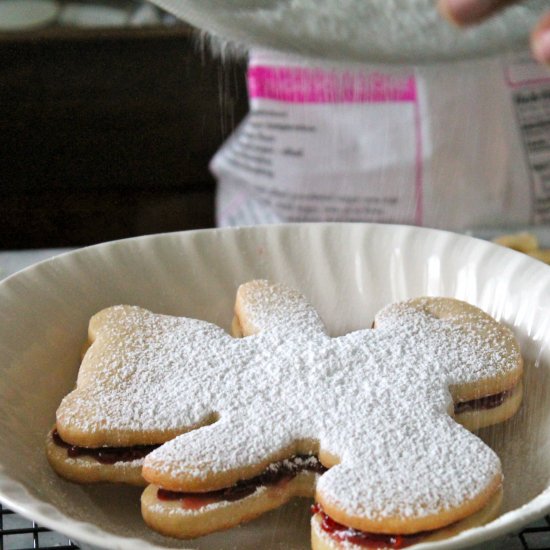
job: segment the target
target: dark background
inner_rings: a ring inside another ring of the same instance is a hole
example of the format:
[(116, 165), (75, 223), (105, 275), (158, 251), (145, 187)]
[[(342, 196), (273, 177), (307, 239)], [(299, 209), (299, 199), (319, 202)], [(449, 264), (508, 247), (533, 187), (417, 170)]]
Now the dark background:
[(172, 28), (89, 30), (52, 29), (29, 33), (0, 35), (0, 249), (10, 249), (84, 245), (143, 234), (208, 227), (214, 225), (214, 181), (206, 167), (213, 154), (244, 115), (247, 108), (244, 61), (221, 62), (200, 46), (193, 30), (183, 24)]

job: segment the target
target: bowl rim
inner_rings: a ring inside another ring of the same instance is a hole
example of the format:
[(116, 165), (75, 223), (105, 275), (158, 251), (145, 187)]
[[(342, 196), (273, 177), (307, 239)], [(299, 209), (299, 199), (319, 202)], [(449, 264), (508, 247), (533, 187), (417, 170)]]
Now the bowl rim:
[[(444, 230), (404, 225), (389, 224), (322, 222), (316, 223), (273, 224), (242, 227), (212, 228), (154, 234), (115, 240), (96, 244), (64, 252), (51, 258), (40, 261), (12, 274), (0, 281), (0, 296), (7, 285), (21, 277), (31, 277), (46, 264), (61, 266), (68, 260), (78, 255), (92, 254), (114, 247), (123, 247), (130, 243), (144, 243), (167, 239), (193, 239), (196, 235), (243, 234), (270, 232), (316, 231), (325, 228), (337, 230), (368, 229), (372, 228), (386, 232), (397, 233), (402, 231), (427, 236), (439, 235), (462, 242), (475, 241), (478, 246), (495, 247), (501, 250), (499, 254), (508, 255), (521, 265), (532, 266), (536, 265), (550, 282), (550, 267), (528, 256), (475, 237)], [(15, 512), (50, 529), (57, 531), (74, 540), (93, 545), (101, 548), (124, 547), (131, 543), (133, 548), (166, 548), (166, 546), (158, 546), (142, 539), (136, 539), (103, 531), (100, 527), (88, 522), (73, 519), (60, 512), (54, 505), (40, 500), (30, 494), (22, 483), (5, 475), (0, 462), (0, 502)], [(550, 485), (523, 506), (505, 513), (487, 525), (468, 530), (450, 539), (433, 543), (422, 543), (414, 548), (457, 548), (490, 540), (517, 530), (549, 513), (550, 509)]]

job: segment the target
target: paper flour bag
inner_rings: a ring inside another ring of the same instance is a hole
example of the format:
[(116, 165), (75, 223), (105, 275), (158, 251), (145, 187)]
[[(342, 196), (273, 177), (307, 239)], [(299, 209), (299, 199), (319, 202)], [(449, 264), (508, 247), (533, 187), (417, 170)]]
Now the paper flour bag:
[(404, 223), (459, 230), (481, 226), (550, 222), (550, 74), (525, 55), (417, 67), (346, 64), (314, 61), (269, 51), (251, 52), (248, 73), (250, 113), (214, 158), (210, 167), (218, 180), (217, 217), (219, 226), (301, 221), (352, 221)]

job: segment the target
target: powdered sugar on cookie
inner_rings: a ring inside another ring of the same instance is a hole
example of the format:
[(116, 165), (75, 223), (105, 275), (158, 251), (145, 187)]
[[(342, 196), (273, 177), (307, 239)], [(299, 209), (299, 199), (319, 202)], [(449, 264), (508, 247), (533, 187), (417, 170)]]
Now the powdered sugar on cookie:
[(222, 473), (257, 465), (258, 471), (296, 452), (318, 452), (332, 462), (330, 470), (321, 476), (317, 486), (317, 498), (349, 515), (379, 520), (397, 515), (405, 519), (434, 515), (476, 499), (501, 479), (499, 460), (492, 450), (451, 418), (452, 402), (449, 387), (498, 379), (518, 370), (519, 352), (510, 332), (486, 315), (465, 304), (457, 309), (446, 299), (419, 299), (390, 306), (378, 313), (375, 330), (368, 329), (331, 339), (315, 311), (299, 293), (265, 281), (254, 281), (240, 288), (237, 303), (252, 335), (237, 340), (210, 323), (154, 314), (136, 307), (118, 306), (99, 313), (91, 324), (95, 340), (82, 365), (77, 389), (65, 398), (58, 412), (58, 429), (68, 433), (92, 432), (104, 435), (103, 445), (124, 444), (135, 432), (149, 433), (155, 444), (176, 436), (146, 457), (145, 472), (158, 472), (169, 481), (167, 489), (184, 490), (216, 473)]

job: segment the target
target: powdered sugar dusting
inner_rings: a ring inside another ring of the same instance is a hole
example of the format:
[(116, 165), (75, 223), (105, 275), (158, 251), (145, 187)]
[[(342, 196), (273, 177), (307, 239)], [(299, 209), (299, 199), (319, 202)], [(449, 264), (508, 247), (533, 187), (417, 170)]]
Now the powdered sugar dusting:
[[(159, 501), (148, 505), (148, 511), (154, 513), (171, 516), (191, 516), (204, 517), (204, 514), (216, 510), (220, 510), (224, 508), (229, 508), (234, 505), (234, 502), (221, 499), (214, 502), (209, 502), (198, 508), (188, 508), (183, 506), (177, 501), (175, 506), (166, 506), (166, 502)], [(246, 496), (239, 500), (240, 504), (247, 501), (253, 501), (268, 490), (266, 486), (258, 486), (252, 494)]]
[[(92, 469), (105, 468), (105, 464), (100, 463), (92, 457), (84, 457), (80, 456), (76, 458), (67, 457), (63, 459), (67, 465), (76, 466), (81, 469), (87, 468)], [(138, 458), (140, 459), (128, 460), (122, 460), (111, 463), (106, 467), (110, 468), (123, 469), (128, 470), (142, 467), (144, 462), (144, 458)]]
[(459, 309), (441, 319), (431, 313), (446, 304), (430, 298), (389, 306), (377, 315), (376, 330), (365, 329), (335, 339), (328, 336), (312, 306), (298, 293), (263, 280), (246, 284), (240, 293), (242, 313), (259, 333), (237, 340), (210, 323), (154, 314), (136, 307), (118, 306), (105, 311), (98, 329), (98, 346), (91, 347), (96, 377), (82, 376), (83, 383), (61, 403), (58, 420), (85, 430), (182, 430), (217, 415), (218, 421), (175, 438), (148, 455), (145, 463), (176, 480), (180, 476), (202, 478), (212, 471), (223, 472), (265, 461), (301, 441), (318, 441), (322, 450), (341, 460), (318, 481), (317, 490), (324, 498), (349, 513), (378, 520), (389, 516), (420, 517), (458, 506), (482, 493), (500, 473), (499, 459), (483, 442), (449, 418), (450, 385), (486, 379), (517, 370), (519, 355), (509, 331), (486, 316)]

